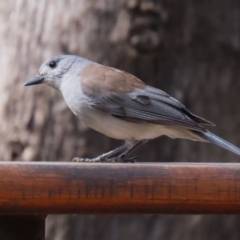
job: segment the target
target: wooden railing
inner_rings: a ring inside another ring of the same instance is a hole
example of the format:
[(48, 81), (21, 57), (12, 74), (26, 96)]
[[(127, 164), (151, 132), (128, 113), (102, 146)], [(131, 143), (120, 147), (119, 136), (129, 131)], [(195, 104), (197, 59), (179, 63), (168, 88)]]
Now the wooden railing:
[[(15, 237), (7, 239), (44, 240), (44, 220), (47, 214), (78, 214), (85, 213), (103, 214), (107, 213), (124, 214), (138, 213), (205, 214), (235, 214), (240, 213), (240, 164), (202, 163), (172, 163), (120, 164), (94, 164), (38, 162), (29, 163), (19, 162), (0, 162), (0, 226), (11, 226), (9, 235), (15, 230)], [(35, 230), (23, 231), (30, 228)]]

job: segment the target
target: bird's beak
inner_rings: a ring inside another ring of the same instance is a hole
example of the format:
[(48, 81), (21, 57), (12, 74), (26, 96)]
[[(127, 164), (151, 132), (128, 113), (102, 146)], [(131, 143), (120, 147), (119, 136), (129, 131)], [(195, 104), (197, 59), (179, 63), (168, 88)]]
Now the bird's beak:
[(44, 80), (44, 77), (39, 75), (27, 81), (24, 85), (24, 86), (28, 86), (33, 85), (42, 84)]

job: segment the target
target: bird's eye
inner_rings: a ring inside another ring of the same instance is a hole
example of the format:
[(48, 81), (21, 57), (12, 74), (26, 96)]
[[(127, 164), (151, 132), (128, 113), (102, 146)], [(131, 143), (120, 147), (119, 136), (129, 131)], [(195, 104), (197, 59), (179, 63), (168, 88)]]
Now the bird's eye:
[(55, 68), (57, 65), (56, 61), (51, 61), (49, 64), (50, 69), (51, 68)]

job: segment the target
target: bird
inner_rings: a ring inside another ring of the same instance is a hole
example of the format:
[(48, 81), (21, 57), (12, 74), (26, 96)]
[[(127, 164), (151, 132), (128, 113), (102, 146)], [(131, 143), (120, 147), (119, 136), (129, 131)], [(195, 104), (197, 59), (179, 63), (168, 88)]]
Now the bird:
[(28, 86), (40, 84), (45, 84), (59, 91), (62, 95), (67, 105), (74, 114), (89, 127), (111, 138), (125, 141), (123, 145), (94, 158), (89, 158), (75, 157), (72, 161), (79, 162), (135, 162), (139, 157), (128, 157), (134, 150), (149, 140), (165, 135), (171, 138), (178, 138), (211, 143), (215, 144), (240, 156), (240, 149), (228, 142), (207, 130), (204, 126), (215, 126), (213, 123), (195, 115), (191, 112), (180, 102), (165, 92), (157, 88), (148, 85), (133, 75), (124, 71), (97, 63), (82, 57), (74, 55), (60, 55), (53, 57), (42, 64), (39, 69), (39, 73), (33, 78), (26, 82), (23, 86)]

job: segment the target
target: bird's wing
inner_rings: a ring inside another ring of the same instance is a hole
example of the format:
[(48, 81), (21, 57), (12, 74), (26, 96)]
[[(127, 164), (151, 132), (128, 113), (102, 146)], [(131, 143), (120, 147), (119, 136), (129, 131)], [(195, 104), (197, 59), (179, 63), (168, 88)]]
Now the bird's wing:
[(194, 115), (189, 111), (188, 111), (184, 105), (161, 90), (148, 86), (144, 83), (132, 75), (116, 69), (96, 64), (97, 65), (91, 67), (91, 73), (85, 70), (81, 76), (81, 85), (87, 95), (91, 96), (89, 105), (94, 108), (105, 112), (123, 120), (137, 123), (146, 122), (164, 125), (171, 125), (180, 126), (198, 131), (206, 131), (200, 124), (214, 125), (206, 120), (205, 120)]

